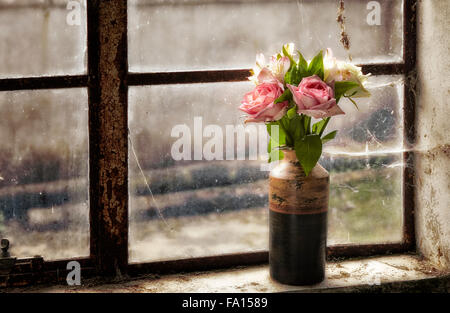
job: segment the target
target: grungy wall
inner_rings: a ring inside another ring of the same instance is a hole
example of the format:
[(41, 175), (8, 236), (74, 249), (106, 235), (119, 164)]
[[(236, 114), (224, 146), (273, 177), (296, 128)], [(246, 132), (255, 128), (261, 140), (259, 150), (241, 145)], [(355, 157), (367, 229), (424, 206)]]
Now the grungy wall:
[(424, 256), (443, 268), (450, 269), (450, 127), (450, 77), (450, 58), (449, 54), (450, 46), (450, 1), (422, 0), (417, 2), (418, 16), (417, 32), (418, 50), (417, 115), (416, 178), (416, 225), (417, 245), (419, 250)]

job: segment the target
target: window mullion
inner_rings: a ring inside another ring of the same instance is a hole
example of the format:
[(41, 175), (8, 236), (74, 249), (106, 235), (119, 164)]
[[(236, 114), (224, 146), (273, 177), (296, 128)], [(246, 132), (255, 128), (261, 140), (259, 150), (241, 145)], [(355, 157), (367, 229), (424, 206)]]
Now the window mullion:
[(414, 154), (412, 150), (416, 139), (415, 120), (416, 116), (415, 111), (415, 84), (417, 76), (416, 69), (416, 30), (417, 16), (416, 1), (410, 0), (404, 0), (403, 4), (404, 6), (403, 29), (404, 35), (403, 54), (405, 65), (404, 103), (403, 111), (404, 117), (404, 153), (403, 157), (404, 169), (403, 177), (404, 185), (403, 191), (404, 221), (403, 225), (404, 233), (404, 243), (408, 246), (408, 250), (415, 250), (415, 244), (414, 214), (415, 204), (415, 181)]
[(88, 57), (89, 95), (90, 177), (90, 234), (91, 256), (94, 260), (98, 272), (103, 275), (115, 275), (126, 272), (128, 261), (128, 169), (127, 92), (126, 79), (128, 67), (127, 56), (127, 1), (95, 1), (87, 1), (88, 21)]
[(75, 75), (73, 76), (58, 76), (36, 77), (16, 78), (12, 78), (0, 79), (0, 91), (18, 90), (37, 89), (46, 89), (67, 88), (86, 87), (88, 84), (88, 75)]
[[(250, 69), (231, 69), (229, 70), (211, 70), (193, 71), (171, 72), (138, 73), (130, 73), (128, 76), (128, 85), (132, 86), (147, 85), (176, 84), (204, 83), (219, 82), (227, 82), (246, 81), (250, 73)], [(384, 64), (365, 64), (361, 65), (364, 73), (371, 73), (374, 75), (385, 75), (404, 74), (404, 63), (386, 63)]]

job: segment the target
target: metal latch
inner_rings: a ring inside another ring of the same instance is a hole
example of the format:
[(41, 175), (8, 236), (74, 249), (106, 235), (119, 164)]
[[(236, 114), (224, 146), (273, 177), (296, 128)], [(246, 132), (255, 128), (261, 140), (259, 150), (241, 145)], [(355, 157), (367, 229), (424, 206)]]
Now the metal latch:
[(8, 251), (10, 244), (9, 240), (7, 239), (1, 239), (0, 244), (1, 251), (0, 258), (0, 275), (7, 275), (10, 273), (14, 266), (16, 262), (17, 257), (11, 257), (9, 252)]

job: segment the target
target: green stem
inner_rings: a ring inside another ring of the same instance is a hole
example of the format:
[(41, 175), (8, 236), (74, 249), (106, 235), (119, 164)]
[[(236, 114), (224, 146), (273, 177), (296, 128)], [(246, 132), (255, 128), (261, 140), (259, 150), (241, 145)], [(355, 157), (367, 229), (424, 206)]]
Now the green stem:
[(311, 133), (310, 127), (311, 123), (311, 117), (309, 116), (305, 116), (306, 120), (307, 123), (305, 127), (306, 135), (310, 135)]
[(319, 134), (319, 137), (321, 137), (324, 132), (326, 127), (327, 127), (328, 122), (330, 121), (331, 117), (327, 117), (323, 126)]

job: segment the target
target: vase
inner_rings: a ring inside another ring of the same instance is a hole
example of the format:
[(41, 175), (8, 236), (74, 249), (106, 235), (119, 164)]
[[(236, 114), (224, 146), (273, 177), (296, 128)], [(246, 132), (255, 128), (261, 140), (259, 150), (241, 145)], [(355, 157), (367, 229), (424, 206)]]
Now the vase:
[(321, 282), (325, 276), (327, 217), (329, 193), (329, 174), (318, 162), (307, 177), (297, 158), (294, 150), (283, 150), (284, 158), (270, 171), (269, 180), (269, 255), (270, 274), (273, 279), (281, 283), (293, 285), (308, 285)]

